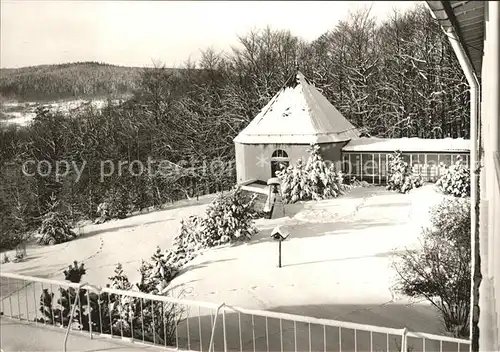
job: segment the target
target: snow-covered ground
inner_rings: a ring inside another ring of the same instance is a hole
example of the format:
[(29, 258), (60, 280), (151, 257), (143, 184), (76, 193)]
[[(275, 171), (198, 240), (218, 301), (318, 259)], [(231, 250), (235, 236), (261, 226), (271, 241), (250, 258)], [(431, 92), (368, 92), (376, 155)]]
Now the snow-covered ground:
[[(9, 263), (2, 265), (1, 271), (19, 273), (24, 275), (51, 278), (63, 281), (62, 270), (75, 260), (85, 263), (87, 270), (86, 280), (95, 284), (104, 286), (109, 280), (117, 263), (122, 263), (124, 269), (134, 283), (139, 277), (137, 270), (140, 265), (141, 259), (149, 259), (159, 245), (163, 249), (171, 246), (172, 238), (177, 232), (180, 226), (180, 220), (193, 214), (202, 214), (207, 204), (215, 197), (211, 195), (200, 197), (199, 202), (186, 200), (164, 210), (129, 217), (125, 219), (107, 222), (99, 225), (91, 224), (75, 229), (82, 236), (73, 241), (53, 246), (39, 246), (33, 245), (27, 249), (28, 257), (26, 261), (18, 263)], [(5, 252), (10, 258), (14, 258), (14, 251)]]
[[(19, 103), (15, 102), (5, 102), (0, 110), (9, 118), (0, 121), (0, 124), (14, 124), (22, 126), (27, 126), (33, 119), (36, 115), (36, 109), (39, 107), (45, 107), (54, 112), (59, 112), (64, 114), (68, 114), (87, 105), (99, 110), (105, 107), (108, 101), (104, 99), (93, 99), (89, 100), (79, 99), (74, 100), (64, 100), (45, 103), (29, 102), (23, 102)], [(121, 103), (124, 99), (116, 99), (111, 101), (114, 104)]]
[[(412, 302), (394, 293), (391, 288), (395, 273), (391, 267), (391, 257), (400, 250), (417, 244), (421, 227), (428, 223), (428, 208), (442, 199), (430, 186), (424, 186), (405, 195), (387, 191), (379, 187), (358, 188), (337, 199), (286, 206), (287, 217), (273, 220), (258, 219), (259, 234), (246, 244), (210, 250), (195, 258), (170, 285), (178, 289), (185, 289), (185, 298), (227, 304), (247, 308), (271, 310), (353, 322), (442, 334), (443, 330), (435, 310), (424, 302)], [(116, 264), (121, 262), (131, 281), (136, 282), (141, 259), (150, 257), (157, 245), (167, 249), (179, 227), (179, 220), (190, 215), (202, 213), (211, 197), (201, 198), (199, 204), (189, 204), (99, 225), (87, 225), (81, 229), (84, 235), (75, 241), (50, 247), (29, 248), (27, 261), (2, 265), (1, 271), (63, 280), (62, 270), (74, 260), (83, 261), (88, 270), (84, 280), (97, 285), (105, 285)], [(277, 268), (277, 243), (270, 240), (270, 232), (279, 223), (292, 234), (283, 244), (282, 268)]]
[(8, 116), (8, 119), (2, 120), (0, 120), (0, 123), (9, 124), (15, 124), (21, 126), (26, 126), (33, 120), (36, 115), (36, 113), (32, 112), (9, 112), (4, 114)]
[[(403, 195), (377, 188), (359, 188), (342, 198), (308, 204), (291, 218), (259, 221), (260, 233), (249, 244), (209, 251), (188, 264), (184, 274), (173, 280), (174, 288), (186, 288), (187, 298), (217, 303), (224, 302), (232, 305), (255, 309), (273, 310), (303, 315), (397, 328), (407, 327), (412, 330), (440, 334), (443, 329), (434, 309), (424, 302), (416, 303), (397, 295), (391, 288), (395, 274), (390, 262), (396, 252), (418, 245), (421, 226), (428, 224), (428, 209), (430, 205), (437, 204), (441, 198), (430, 185)], [(270, 232), (278, 223), (291, 234), (282, 246), (282, 268), (277, 268), (277, 243), (270, 239)]]

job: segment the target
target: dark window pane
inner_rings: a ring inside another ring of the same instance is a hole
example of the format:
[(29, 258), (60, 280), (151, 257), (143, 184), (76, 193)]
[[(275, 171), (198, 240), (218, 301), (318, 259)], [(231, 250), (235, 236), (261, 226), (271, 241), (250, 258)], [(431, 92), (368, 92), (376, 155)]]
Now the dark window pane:
[(433, 182), (437, 180), (439, 174), (438, 161), (438, 155), (436, 154), (426, 154), (427, 156), (427, 161), (425, 165), (425, 174), (428, 180)]
[(373, 175), (376, 171), (376, 166), (374, 160), (374, 155), (372, 154), (363, 153), (362, 155), (363, 167), (363, 175), (365, 176), (369, 176)]
[(360, 174), (360, 154), (352, 154), (350, 155), (351, 161), (350, 159), (351, 173), (354, 177), (355, 176)]
[(440, 164), (443, 164), (443, 166), (450, 166), (452, 163), (452, 156), (449, 154), (440, 154), (439, 159)]

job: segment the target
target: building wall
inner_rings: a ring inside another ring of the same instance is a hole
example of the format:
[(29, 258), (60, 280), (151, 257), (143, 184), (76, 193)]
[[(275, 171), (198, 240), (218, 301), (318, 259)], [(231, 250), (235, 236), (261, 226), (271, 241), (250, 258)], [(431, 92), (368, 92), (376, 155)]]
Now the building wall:
[[(241, 183), (250, 180), (256, 180), (267, 181), (271, 176), (271, 158), (274, 151), (281, 148), (288, 154), (290, 163), (295, 164), (300, 157), (305, 163), (309, 155), (309, 145), (280, 145), (276, 144), (254, 145), (235, 143), (236, 159), (237, 182)], [(388, 171), (388, 160), (393, 151), (372, 153), (368, 152), (342, 152), (342, 148), (347, 143), (336, 143), (332, 144), (321, 144), (321, 153), (324, 159), (338, 164), (338, 168), (348, 175), (371, 183), (380, 184), (385, 183)], [(445, 170), (440, 164), (446, 167), (452, 165), (459, 155), (465, 163), (469, 166), (469, 153), (463, 153), (437, 152), (435, 153), (403, 153), (403, 159), (409, 163), (415, 173), (420, 173), (426, 182), (435, 182)]]
[(480, 308), (479, 323), (479, 351), (500, 351), (500, 222), (499, 218), (500, 212), (500, 137), (499, 130), (500, 126), (499, 117), (500, 113), (498, 96), (500, 92), (499, 87), (500, 75), (498, 65), (500, 58), (499, 52), (500, 8), (499, 3), (495, 1), (485, 2), (486, 12), (485, 34), (481, 92), (481, 131), (483, 151), (483, 163), (480, 174), (480, 216), (479, 220), (480, 232), (480, 249), (482, 278), (479, 290), (479, 304)]
[[(308, 160), (310, 145), (300, 144), (295, 145), (285, 144), (245, 144), (235, 143), (236, 168), (237, 174), (237, 183), (241, 183), (250, 180), (254, 179), (263, 181), (267, 181), (271, 176), (271, 158), (274, 151), (278, 149), (284, 150), (288, 155), (290, 164), (295, 164), (300, 158), (305, 162)], [(341, 149), (347, 142), (336, 143), (320, 144), (321, 149), (321, 153), (324, 159), (333, 162), (340, 162), (341, 158)]]

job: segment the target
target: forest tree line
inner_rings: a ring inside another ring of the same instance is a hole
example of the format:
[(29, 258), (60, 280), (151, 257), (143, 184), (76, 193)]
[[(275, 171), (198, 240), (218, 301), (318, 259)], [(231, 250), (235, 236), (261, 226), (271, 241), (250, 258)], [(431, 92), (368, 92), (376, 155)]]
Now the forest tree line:
[[(366, 9), (355, 13), (312, 42), (307, 42), (286, 31), (267, 28), (239, 37), (240, 47), (224, 54), (205, 49), (199, 62), (189, 62), (180, 70), (172, 70), (161, 66), (141, 71), (136, 82), (133, 97), (121, 105), (111, 105), (101, 111), (87, 109), (74, 116), (68, 117), (40, 110), (31, 127), (22, 129), (7, 128), (0, 131), (0, 159), (2, 166), (0, 173), (0, 215), (1, 247), (8, 246), (7, 240), (36, 227), (41, 215), (47, 212), (52, 196), (58, 200), (60, 209), (74, 220), (95, 218), (98, 205), (103, 202), (121, 204), (131, 211), (184, 198), (230, 188), (235, 181), (233, 138), (241, 131), (295, 71), (295, 64), (352, 123), (367, 135), (383, 137), (420, 137), (425, 138), (468, 137), (469, 123), (468, 87), (447, 38), (425, 8), (419, 7), (404, 13), (395, 13), (378, 25)], [(100, 161), (109, 160), (113, 162), (139, 160), (146, 165), (148, 159), (169, 161), (175, 164), (186, 160), (197, 168), (192, 172), (176, 172), (170, 175), (144, 173), (140, 176), (115, 174), (100, 180)], [(46, 160), (53, 166), (59, 159), (86, 166), (77, 183), (75, 171), (62, 178), (21, 175), (22, 164), (28, 160)], [(218, 160), (223, 167), (213, 172), (204, 170), (202, 164)]]
[(88, 98), (106, 96), (121, 96), (133, 93), (137, 87), (137, 81), (143, 69), (136, 67), (124, 67), (95, 62), (80, 62), (55, 65), (44, 65), (11, 69), (0, 69), (0, 97), (5, 100), (28, 101), (45, 101), (80, 98)]

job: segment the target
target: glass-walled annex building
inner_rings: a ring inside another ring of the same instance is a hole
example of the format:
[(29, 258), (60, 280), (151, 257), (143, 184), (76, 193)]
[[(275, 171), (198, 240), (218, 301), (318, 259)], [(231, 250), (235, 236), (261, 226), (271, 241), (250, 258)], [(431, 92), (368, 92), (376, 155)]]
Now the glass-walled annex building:
[(442, 139), (399, 138), (393, 139), (371, 138), (359, 138), (351, 141), (342, 148), (342, 168), (347, 177), (351, 177), (375, 184), (385, 184), (387, 179), (390, 156), (399, 150), (403, 159), (410, 165), (415, 174), (420, 173), (426, 182), (434, 182), (439, 178), (446, 168), (453, 164), (460, 158), (469, 166), (469, 140), (463, 139), (454, 139), (448, 138)]

